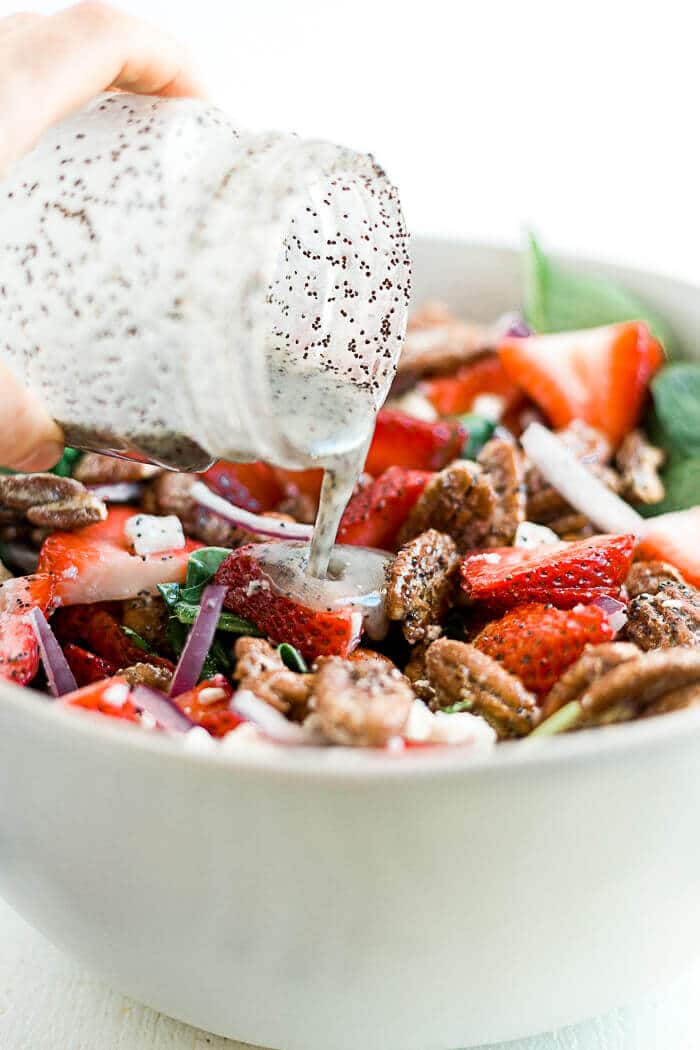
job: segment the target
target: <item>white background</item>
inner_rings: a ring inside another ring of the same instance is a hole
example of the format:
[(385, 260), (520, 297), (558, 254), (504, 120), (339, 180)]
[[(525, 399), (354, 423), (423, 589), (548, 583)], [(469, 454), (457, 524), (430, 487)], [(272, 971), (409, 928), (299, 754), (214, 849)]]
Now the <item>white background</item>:
[[(213, 97), (244, 126), (282, 128), (325, 137), (374, 152), (399, 187), (412, 231), (451, 233), (517, 242), (524, 225), (533, 224), (548, 246), (635, 263), (700, 280), (697, 225), (700, 52), (697, 10), (690, 0), (650, 3), (645, 0), (487, 0), (477, 2), (348, 0), (124, 0), (123, 7), (165, 25), (188, 42)], [(49, 12), (62, 4), (30, 1), (26, 6)], [(0, 10), (10, 11), (22, 1), (0, 0)]]

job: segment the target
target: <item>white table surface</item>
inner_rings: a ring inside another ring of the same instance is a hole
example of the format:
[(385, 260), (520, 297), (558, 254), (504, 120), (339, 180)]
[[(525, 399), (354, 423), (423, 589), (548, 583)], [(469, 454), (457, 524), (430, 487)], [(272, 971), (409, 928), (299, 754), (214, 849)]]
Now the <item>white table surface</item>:
[[(5, 904), (0, 901), (0, 1050), (244, 1050), (243, 1044), (212, 1036), (169, 1019), (116, 993), (50, 945)], [(508, 1043), (508, 1050), (699, 1050), (700, 1033), (700, 960), (697, 966), (659, 994), (633, 1006), (556, 1033)]]

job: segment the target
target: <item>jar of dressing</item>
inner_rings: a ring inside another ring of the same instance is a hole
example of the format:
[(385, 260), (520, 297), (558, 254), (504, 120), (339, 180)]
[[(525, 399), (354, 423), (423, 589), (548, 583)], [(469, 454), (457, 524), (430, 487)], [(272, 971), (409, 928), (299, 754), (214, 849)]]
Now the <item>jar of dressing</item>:
[(306, 141), (285, 133), (240, 134), (222, 113), (202, 101), (110, 94), (48, 131), (32, 152), (16, 163), (0, 186), (0, 357), (49, 409), (72, 446), (144, 459), (183, 471), (204, 470), (214, 459), (265, 460), (294, 469), (358, 461), (369, 439), (374, 415), (386, 394), (404, 332), (409, 288), (408, 242), (396, 192), (371, 158), (321, 141)]

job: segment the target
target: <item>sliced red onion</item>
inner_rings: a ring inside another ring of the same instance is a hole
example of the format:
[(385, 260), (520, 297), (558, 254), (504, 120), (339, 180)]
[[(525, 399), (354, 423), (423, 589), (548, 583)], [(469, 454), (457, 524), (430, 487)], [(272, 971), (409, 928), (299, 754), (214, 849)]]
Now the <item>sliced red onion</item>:
[(291, 745), (307, 745), (313, 742), (312, 735), (299, 725), (288, 721), (281, 713), (262, 700), (249, 690), (241, 689), (234, 696), (230, 704), (231, 710), (240, 717), (254, 724), (268, 737), (277, 743)]
[(163, 693), (146, 685), (140, 684), (135, 687), (131, 694), (131, 699), (136, 707), (148, 712), (163, 728), (176, 731), (186, 732), (194, 726), (193, 722), (171, 698)]
[(143, 492), (144, 484), (137, 482), (118, 482), (118, 483), (87, 485), (87, 489), (97, 498), (109, 503), (126, 503), (139, 501)]
[(291, 522), (254, 514), (230, 503), (210, 490), (203, 482), (195, 482), (191, 488), (190, 493), (195, 502), (213, 511), (220, 516), (249, 532), (276, 538), (307, 541), (311, 539), (313, 532), (312, 526)]
[(203, 591), (199, 611), (190, 631), (174, 673), (170, 689), (170, 697), (176, 697), (192, 689), (197, 683), (215, 634), (226, 591), (226, 586), (210, 584)]
[(540, 471), (544, 477), (572, 507), (588, 517), (600, 531), (611, 533), (631, 533), (640, 537), (646, 529), (646, 522), (632, 507), (610, 490), (586, 468), (556, 435), (539, 423), (531, 423), (521, 437), (521, 442), (529, 459)]
[(59, 697), (77, 690), (77, 684), (59, 643), (44, 615), (40, 609), (36, 607), (29, 612), (28, 617), (37, 640), (42, 662), (45, 670), (50, 691), (54, 697)]
[(507, 312), (500, 316), (493, 325), (494, 338), (497, 342), (505, 338), (524, 338), (532, 335), (532, 330), (519, 313), (515, 312)]
[(601, 596), (592, 603), (597, 606), (605, 613), (612, 628), (616, 634), (620, 632), (627, 622), (627, 609), (625, 603), (610, 596)]

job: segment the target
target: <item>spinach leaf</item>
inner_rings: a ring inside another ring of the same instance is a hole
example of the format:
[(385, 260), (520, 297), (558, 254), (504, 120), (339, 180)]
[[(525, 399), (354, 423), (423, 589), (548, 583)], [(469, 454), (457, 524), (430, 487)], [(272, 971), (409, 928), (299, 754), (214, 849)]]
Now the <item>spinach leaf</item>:
[(158, 584), (157, 588), (163, 599), (167, 607), (172, 610), (180, 599), (181, 586), (177, 583), (167, 583), (165, 584)]
[(700, 363), (684, 362), (665, 366), (653, 380), (651, 386), (654, 401), (655, 419), (654, 431), (666, 452), (683, 457), (700, 456)]
[(277, 647), (277, 651), (286, 667), (293, 671), (300, 673), (308, 673), (308, 667), (302, 655), (295, 647), (288, 643), (282, 643)]
[[(233, 658), (229, 654), (226, 646), (219, 638), (215, 637), (214, 641), (204, 662), (199, 681), (205, 680), (218, 673), (228, 674), (231, 670), (233, 665)], [(168, 623), (167, 632), (168, 641), (175, 657), (179, 658), (188, 636), (189, 632), (187, 625), (181, 623), (173, 616)]]
[(461, 458), (475, 459), (478, 454), (487, 442), (492, 437), (496, 427), (495, 423), (475, 413), (466, 413), (457, 417), (467, 430), (467, 438), (461, 453)]
[(217, 547), (205, 547), (194, 551), (189, 557), (188, 562), (185, 586), (188, 590), (197, 587), (203, 588), (211, 579), (227, 556), (231, 554), (231, 549)]
[(689, 458), (680, 458), (672, 459), (662, 474), (665, 490), (665, 498), (656, 504), (644, 506), (638, 508), (644, 517), (652, 517), (663, 513), (688, 509), (700, 505), (700, 455)]
[(629, 320), (642, 320), (647, 322), (653, 334), (660, 340), (669, 356), (676, 355), (678, 348), (675, 337), (666, 322), (634, 295), (614, 282), (604, 277), (567, 271), (561, 268), (544, 254), (534, 235), (529, 234), (525, 258), (524, 311), (527, 322), (536, 332), (556, 332), (589, 328)]
[[(217, 626), (217, 630), (245, 635), (262, 636), (260, 631), (250, 622), (232, 613), (221, 612)], [(189, 625), (193, 624), (199, 611), (199, 605), (180, 600), (172, 608), (173, 615), (183, 624)]]
[(149, 654), (153, 654), (157, 651), (149, 643), (136, 632), (127, 626), (122, 624), (121, 629), (127, 636), (132, 643), (140, 649)]

